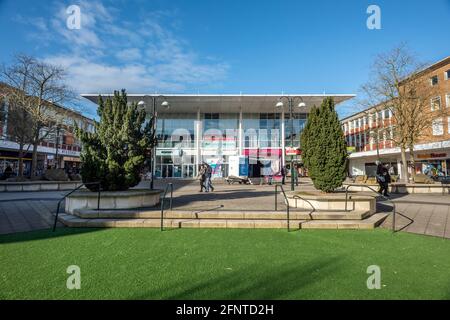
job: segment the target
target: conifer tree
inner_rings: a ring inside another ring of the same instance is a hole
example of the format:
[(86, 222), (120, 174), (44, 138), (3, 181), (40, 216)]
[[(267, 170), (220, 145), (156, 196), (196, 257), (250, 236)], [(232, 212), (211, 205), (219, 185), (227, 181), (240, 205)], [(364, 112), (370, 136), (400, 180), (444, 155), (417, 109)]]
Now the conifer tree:
[(340, 121), (334, 107), (334, 100), (329, 97), (324, 99), (319, 109), (315, 105), (309, 114), (306, 126), (301, 135), (302, 158), (315, 187), (320, 190), (326, 192), (332, 192), (337, 188), (341, 186), (346, 176), (346, 169), (347, 155), (346, 144)]
[[(155, 144), (155, 137), (152, 124), (154, 118), (145, 124), (146, 110), (139, 110), (136, 103), (128, 104), (125, 89), (120, 92), (115, 91), (112, 99), (108, 97), (105, 102), (100, 95), (98, 108), (99, 122), (95, 122), (95, 132), (90, 132), (77, 128), (77, 135), (82, 144), (81, 158), (82, 162), (81, 174), (83, 182), (101, 182), (101, 190), (114, 191), (126, 190), (140, 183), (140, 173), (145, 163), (147, 151)], [(88, 189), (95, 191), (97, 187), (89, 184)]]

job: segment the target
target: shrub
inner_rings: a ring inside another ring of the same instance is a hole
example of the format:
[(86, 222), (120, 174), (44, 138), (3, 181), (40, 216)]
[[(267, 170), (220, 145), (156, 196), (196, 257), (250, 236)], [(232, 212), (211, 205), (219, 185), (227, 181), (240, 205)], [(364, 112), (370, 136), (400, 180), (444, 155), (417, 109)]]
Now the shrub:
[[(81, 176), (84, 183), (100, 181), (102, 190), (111, 191), (125, 190), (136, 185), (140, 182), (140, 173), (147, 157), (146, 155), (155, 142), (155, 136), (152, 130), (153, 116), (150, 122), (145, 123), (146, 114), (145, 110), (139, 110), (136, 103), (128, 104), (125, 89), (120, 92), (115, 91), (112, 99), (108, 97), (105, 101), (99, 96), (98, 113), (100, 120), (95, 123), (95, 132), (90, 132), (77, 128), (77, 135), (82, 144), (81, 161), (82, 161)], [(94, 192), (98, 187), (94, 185), (89, 185), (88, 188)]]
[(346, 176), (347, 151), (344, 136), (338, 116), (334, 108), (334, 100), (329, 97), (324, 100), (319, 108), (314, 106), (309, 115), (306, 126), (301, 135), (302, 158), (315, 187), (320, 190), (326, 192), (332, 192), (337, 188), (341, 186)]

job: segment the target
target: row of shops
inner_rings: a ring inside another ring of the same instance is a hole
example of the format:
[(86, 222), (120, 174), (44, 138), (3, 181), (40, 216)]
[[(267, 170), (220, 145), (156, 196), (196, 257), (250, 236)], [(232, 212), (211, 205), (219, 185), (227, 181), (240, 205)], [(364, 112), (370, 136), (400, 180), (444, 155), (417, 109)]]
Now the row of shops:
[[(439, 143), (425, 144), (416, 146), (417, 149), (414, 153), (414, 166), (411, 160), (408, 151), (407, 153), (408, 165), (407, 163), (409, 174), (414, 170), (416, 174), (424, 174), (434, 178), (445, 177), (450, 177), (450, 141), (437, 142)], [(373, 150), (369, 152), (359, 152), (350, 155), (349, 168), (349, 175), (354, 176), (362, 175), (375, 176), (376, 170), (376, 166), (375, 161), (379, 158)], [(402, 162), (400, 152), (397, 147), (389, 149), (384, 149), (380, 150), (380, 161), (391, 168), (391, 173), (401, 175)]]
[[(80, 155), (79, 151), (71, 151), (62, 149), (58, 151), (58, 156), (56, 159), (56, 149), (53, 148), (38, 146), (37, 165), (37, 175), (42, 175), (47, 168), (54, 167), (62, 168), (68, 171), (77, 172), (81, 166)], [(0, 179), (5, 179), (11, 177), (17, 176), (19, 169), (19, 156), (18, 147), (13, 142), (7, 141), (0, 141)], [(32, 152), (26, 152), (23, 157), (23, 171), (25, 176), (30, 175), (31, 170), (32, 156)]]
[[(238, 150), (229, 150), (226, 154), (201, 150), (197, 153), (195, 149), (184, 149), (180, 150), (174, 149), (157, 149), (154, 166), (155, 170), (155, 177), (164, 178), (194, 178), (197, 174), (198, 166), (203, 163), (210, 165), (212, 169), (212, 177), (216, 179), (226, 177), (230, 175), (235, 175), (252, 177), (273, 176), (279, 174), (283, 165), (282, 148), (272, 149), (244, 149), (240, 155)], [(300, 155), (295, 155), (294, 161), (300, 163), (301, 159)]]

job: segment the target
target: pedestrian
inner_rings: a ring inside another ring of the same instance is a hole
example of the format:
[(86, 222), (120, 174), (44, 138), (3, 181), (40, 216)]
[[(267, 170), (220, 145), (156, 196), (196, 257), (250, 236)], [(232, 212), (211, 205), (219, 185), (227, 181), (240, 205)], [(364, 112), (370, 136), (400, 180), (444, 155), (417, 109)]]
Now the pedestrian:
[(211, 166), (205, 163), (205, 191), (208, 192), (211, 190), (212, 191), (214, 191), (214, 188), (211, 181), (212, 174), (212, 170)]
[(13, 174), (13, 170), (11, 166), (8, 164), (6, 168), (5, 167), (3, 175), (5, 179), (6, 179), (10, 178)]
[(206, 189), (205, 184), (205, 177), (206, 179), (205, 172), (205, 167), (202, 163), (202, 165), (200, 165), (199, 171), (197, 177), (198, 181), (199, 179), (200, 187), (200, 191), (198, 192), (203, 192), (203, 189)]
[(377, 166), (376, 177), (378, 183), (380, 187), (378, 191), (378, 193), (383, 195), (387, 197), (388, 196), (389, 196), (388, 192), (388, 188), (391, 178), (390, 180), (390, 175), (388, 170), (385, 166), (381, 165), (383, 164), (379, 161), (376, 162)]
[(298, 186), (298, 167), (295, 163), (293, 173), (293, 176), (294, 174), (293, 178), (295, 182), (295, 185)]
[(286, 169), (284, 165), (281, 167), (282, 184), (283, 185), (285, 185), (286, 171)]

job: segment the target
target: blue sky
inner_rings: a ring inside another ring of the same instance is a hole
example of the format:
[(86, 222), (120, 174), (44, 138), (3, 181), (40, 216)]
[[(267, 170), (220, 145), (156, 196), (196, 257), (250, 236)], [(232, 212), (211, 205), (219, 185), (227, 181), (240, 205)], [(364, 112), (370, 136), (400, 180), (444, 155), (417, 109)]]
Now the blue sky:
[[(24, 52), (67, 68), (69, 84), (79, 93), (109, 92), (115, 89), (126, 88), (129, 93), (155, 92), (180, 93), (357, 93), (360, 86), (367, 81), (371, 64), (377, 54), (388, 50), (405, 41), (423, 62), (433, 62), (450, 55), (450, 0), (417, 1), (353, 0), (341, 1), (323, 0), (315, 1), (285, 0), (224, 0), (86, 1), (38, 1), (0, 0), (0, 33), (2, 40), (0, 62), (8, 63), (15, 52)], [(81, 7), (81, 30), (69, 30), (66, 26), (66, 8), (73, 3)], [(381, 9), (382, 30), (370, 30), (366, 27), (367, 7), (376, 3)], [(353, 107), (351, 102), (337, 108), (342, 117), (352, 111)], [(85, 102), (85, 112), (91, 115), (95, 113), (95, 107)]]

